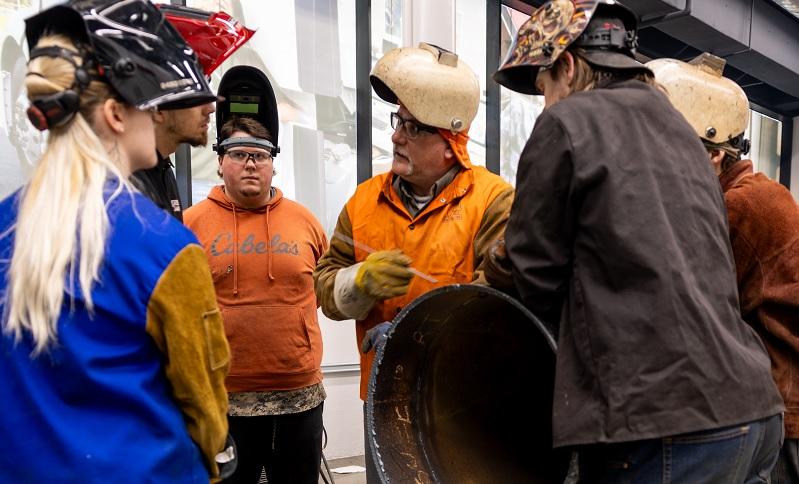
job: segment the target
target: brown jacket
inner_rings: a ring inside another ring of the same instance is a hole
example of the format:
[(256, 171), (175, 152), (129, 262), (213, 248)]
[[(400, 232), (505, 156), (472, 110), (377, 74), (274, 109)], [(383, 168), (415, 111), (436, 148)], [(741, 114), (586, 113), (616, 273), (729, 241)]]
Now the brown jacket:
[[(404, 306), (415, 298), (437, 287), (457, 283), (468, 283), (482, 279), (483, 250), (504, 231), (513, 195), (513, 188), (497, 176), (480, 167), (472, 167), (468, 160), (452, 182), (438, 194), (432, 202), (414, 217), (410, 216), (392, 185), (393, 176), (389, 173), (376, 176), (360, 185), (339, 216), (336, 231), (375, 250), (400, 249), (413, 259), (413, 267), (435, 279), (435, 284), (416, 276), (412, 281), (408, 293), (402, 296), (377, 302), (366, 319), (356, 322), (356, 341), (360, 342), (368, 329), (384, 321), (391, 321)], [(368, 254), (362, 248), (355, 249), (339, 238), (333, 237), (330, 249), (321, 260), (314, 274), (317, 294), (324, 312), (329, 317), (337, 320), (348, 319), (336, 306), (334, 296), (334, 283), (338, 270), (364, 260)], [(375, 352), (361, 354), (361, 398), (365, 400), (370, 371)]]
[(213, 188), (208, 198), (187, 210), (184, 217), (187, 226), (193, 230), (204, 247), (209, 262), (231, 352), (231, 365), (226, 385), (229, 392), (288, 390), (304, 387), (321, 382), (322, 337), (317, 318), (317, 303), (313, 288), (312, 274), (318, 260), (327, 248), (327, 240), (319, 223), (309, 211), (297, 203), (284, 198), (277, 188), (268, 205), (250, 211), (237, 206), (228, 199), (221, 185)]
[(761, 336), (771, 357), (772, 375), (785, 402), (785, 438), (799, 438), (799, 207), (787, 189), (761, 173), (753, 173), (751, 161), (743, 161), (734, 165), (720, 176), (728, 211), (731, 241), (736, 265), (741, 311), (744, 318)]

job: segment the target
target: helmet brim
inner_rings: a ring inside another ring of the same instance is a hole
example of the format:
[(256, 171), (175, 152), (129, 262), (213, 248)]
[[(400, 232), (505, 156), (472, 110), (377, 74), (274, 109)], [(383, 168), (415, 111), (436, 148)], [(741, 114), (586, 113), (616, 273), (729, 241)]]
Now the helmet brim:
[(635, 59), (623, 53), (617, 52), (611, 50), (593, 49), (578, 49), (577, 52), (582, 57), (592, 66), (608, 69), (619, 70), (635, 70), (655, 76), (651, 70), (643, 64)]
[(523, 94), (534, 95), (542, 95), (535, 86), (536, 79), (541, 66), (521, 65), (509, 67), (495, 72), (492, 77), (499, 84), (506, 88)]

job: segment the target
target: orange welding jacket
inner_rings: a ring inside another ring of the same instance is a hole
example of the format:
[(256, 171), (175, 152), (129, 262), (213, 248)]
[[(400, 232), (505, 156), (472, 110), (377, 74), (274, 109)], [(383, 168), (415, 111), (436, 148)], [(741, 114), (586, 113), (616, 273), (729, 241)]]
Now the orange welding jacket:
[[(438, 281), (434, 283), (417, 276), (413, 278), (408, 291), (405, 295), (377, 302), (364, 320), (355, 321), (358, 347), (367, 330), (384, 321), (391, 321), (403, 307), (417, 297), (435, 288), (456, 283), (471, 283), (475, 278), (475, 239), (482, 225), (492, 222), (486, 213), (497, 198), (513, 189), (498, 176), (481, 167), (472, 166), (466, 148), (468, 137), (464, 133), (453, 134), (446, 130), (441, 130), (463, 168), (447, 186), (420, 212), (414, 218), (410, 215), (392, 185), (394, 175), (390, 172), (373, 177), (360, 185), (345, 207), (352, 229), (352, 238), (376, 250), (400, 249), (413, 260), (413, 267)], [(361, 372), (360, 396), (365, 401), (372, 362), (376, 352), (360, 353)], [(369, 254), (362, 249), (355, 247), (355, 262), (363, 261)], [(497, 212), (496, 217), (507, 217), (507, 207)]]

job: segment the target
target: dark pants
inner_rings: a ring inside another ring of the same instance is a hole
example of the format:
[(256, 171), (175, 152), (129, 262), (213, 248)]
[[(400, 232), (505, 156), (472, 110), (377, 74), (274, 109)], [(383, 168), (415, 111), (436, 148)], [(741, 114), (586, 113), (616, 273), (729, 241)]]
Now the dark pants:
[(378, 475), (376, 466), (369, 442), (368, 431), (366, 412), (366, 403), (363, 407), (364, 419), (364, 433), (365, 457), (366, 479), (366, 484), (379, 484), (380, 480)]
[(236, 417), (228, 416), (230, 432), (237, 446), (238, 462), (236, 472), (224, 482), (228, 484), (257, 484), (261, 475), (261, 469), (265, 468), (266, 474), (269, 484), (314, 484), (318, 483), (321, 458), (323, 403), (312, 409), (302, 413), (270, 416)]
[(773, 484), (799, 484), (799, 439), (786, 439), (780, 452), (778, 461), (774, 468), (771, 475)]
[(736, 483), (748, 484), (769, 482), (770, 474), (777, 460), (783, 433), (783, 422), (781, 414), (745, 424), (663, 438), (617, 444), (593, 445), (580, 447), (580, 483), (616, 484), (621, 483), (674, 483), (709, 484)]

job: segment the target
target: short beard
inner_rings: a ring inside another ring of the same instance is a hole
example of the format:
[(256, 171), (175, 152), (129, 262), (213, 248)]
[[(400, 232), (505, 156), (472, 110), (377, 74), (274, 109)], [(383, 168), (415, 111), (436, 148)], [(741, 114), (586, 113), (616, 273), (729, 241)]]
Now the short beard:
[(176, 139), (177, 143), (187, 143), (192, 147), (206, 146), (208, 141), (208, 132), (206, 131), (200, 134), (195, 135), (185, 134), (181, 133), (178, 128), (178, 124), (173, 117), (170, 117), (165, 127), (172, 138)]
[(180, 140), (183, 143), (188, 143), (191, 147), (195, 147), (206, 146), (208, 141), (208, 136), (207, 132), (202, 133), (204, 134), (191, 137), (187, 136)]

